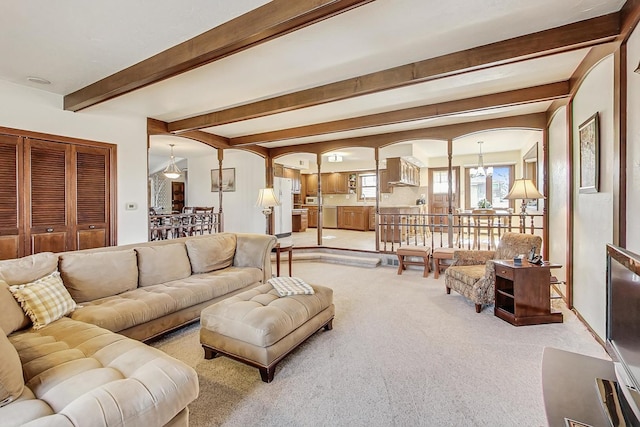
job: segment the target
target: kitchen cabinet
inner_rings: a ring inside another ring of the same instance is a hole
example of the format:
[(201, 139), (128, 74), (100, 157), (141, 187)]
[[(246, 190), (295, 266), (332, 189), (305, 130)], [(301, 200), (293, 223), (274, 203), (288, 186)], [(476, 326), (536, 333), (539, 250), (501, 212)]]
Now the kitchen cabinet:
[(381, 194), (382, 193), (392, 193), (393, 189), (393, 187), (389, 185), (389, 171), (386, 169), (381, 169), (379, 172), (380, 176), (380, 180), (379, 185)]
[(311, 174), (304, 174), (306, 192), (306, 196), (317, 196), (318, 186), (318, 180), (317, 175), (318, 174), (315, 173)]
[(301, 175), (299, 170), (285, 167), (283, 171), (284, 178), (288, 178), (292, 180), (292, 194), (300, 194), (301, 190)]
[(369, 230), (371, 231), (375, 231), (376, 219), (376, 212), (375, 207), (369, 207)]
[(405, 206), (379, 206), (380, 220), (380, 237), (381, 241), (398, 243), (402, 241), (406, 241), (408, 234), (415, 231), (411, 226), (415, 220), (410, 214), (420, 214), (422, 209), (418, 206)]
[(276, 177), (284, 177), (284, 167), (282, 164), (274, 163), (273, 168), (273, 176)]
[(420, 168), (416, 165), (400, 157), (395, 158), (387, 158), (387, 164), (388, 178), (390, 185), (403, 186), (420, 186)]
[(308, 224), (308, 209), (292, 209), (292, 232), (303, 232), (307, 230)]
[(369, 231), (369, 206), (338, 206), (338, 228), (345, 229), (363, 231)]
[(335, 173), (325, 173), (321, 174), (321, 178), (322, 190), (323, 194), (349, 194), (349, 174), (347, 173), (333, 172)]
[(308, 205), (304, 207), (307, 209), (307, 225), (308, 227), (317, 228), (318, 224), (318, 207), (316, 206), (310, 206)]

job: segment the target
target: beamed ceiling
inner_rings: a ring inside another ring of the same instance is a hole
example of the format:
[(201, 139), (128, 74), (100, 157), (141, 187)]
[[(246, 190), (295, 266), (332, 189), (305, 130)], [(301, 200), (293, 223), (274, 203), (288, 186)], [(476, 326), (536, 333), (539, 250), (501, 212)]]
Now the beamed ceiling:
[(126, 2), (121, 0), (102, 5), (75, 0), (43, 3), (30, 0), (12, 3), (0, 19), (7, 37), (0, 41), (0, 52), (6, 60), (0, 67), (0, 78), (26, 85), (25, 76), (36, 75), (54, 82), (44, 89), (64, 95), (64, 108), (79, 114), (119, 111), (151, 119), (149, 129), (153, 135), (170, 134), (198, 140), (215, 147), (249, 149), (262, 154), (283, 154), (292, 150), (318, 152), (342, 146), (378, 146), (412, 138), (430, 140), (453, 138), (492, 126), (536, 127), (555, 107), (565, 102), (580, 82), (575, 77), (617, 48), (638, 20), (639, 1), (605, 0), (454, 0), (446, 2), (431, 0), (249, 0), (231, 2), (198, 0), (187, 3), (159, 1)]

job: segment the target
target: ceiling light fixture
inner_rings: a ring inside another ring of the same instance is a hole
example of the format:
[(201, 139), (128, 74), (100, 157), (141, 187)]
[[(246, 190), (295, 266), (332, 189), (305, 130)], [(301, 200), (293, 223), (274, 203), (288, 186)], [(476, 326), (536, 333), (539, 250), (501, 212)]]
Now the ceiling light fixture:
[(327, 159), (329, 163), (330, 162), (341, 162), (343, 161), (343, 157), (341, 155), (333, 154), (331, 155), (329, 155)]
[(479, 147), (478, 165), (477, 168), (471, 168), (470, 173), (471, 178), (474, 178), (490, 176), (493, 174), (493, 168), (491, 167), (484, 168), (482, 151), (481, 146), (482, 148), (483, 141), (478, 141)]
[(163, 173), (167, 178), (171, 179), (175, 179), (179, 178), (181, 174), (181, 170), (178, 167), (175, 162), (175, 156), (174, 158), (173, 148), (175, 144), (169, 144), (171, 148), (170, 162), (167, 166), (163, 172)]
[(40, 77), (34, 76), (30, 76), (26, 79), (30, 82), (39, 84), (43, 85), (47, 85), (51, 84), (51, 81), (48, 80)]

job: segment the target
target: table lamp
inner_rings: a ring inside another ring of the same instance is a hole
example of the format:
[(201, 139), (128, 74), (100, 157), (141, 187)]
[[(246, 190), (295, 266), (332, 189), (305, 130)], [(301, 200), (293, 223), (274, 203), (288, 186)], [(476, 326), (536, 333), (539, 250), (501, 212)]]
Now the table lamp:
[(279, 206), (280, 203), (276, 196), (273, 188), (264, 188), (259, 190), (258, 198), (256, 204), (264, 209), (262, 211), (266, 218), (266, 234), (270, 234), (269, 231), (269, 224), (270, 226), (269, 216), (271, 215), (273, 206)]
[(520, 178), (515, 180), (510, 191), (504, 198), (510, 200), (521, 199), (522, 201), (520, 215), (525, 216), (526, 214), (526, 206), (527, 200), (542, 199), (546, 197), (540, 193), (533, 182), (529, 179)]

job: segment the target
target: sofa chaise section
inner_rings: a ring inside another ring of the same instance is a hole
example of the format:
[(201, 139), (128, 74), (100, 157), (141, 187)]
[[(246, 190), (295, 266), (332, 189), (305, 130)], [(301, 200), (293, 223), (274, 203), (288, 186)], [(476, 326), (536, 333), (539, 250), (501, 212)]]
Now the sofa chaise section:
[(192, 369), (161, 352), (142, 343), (111, 332), (96, 326), (66, 318), (63, 318), (37, 331), (29, 329), (12, 334), (9, 339), (16, 349), (22, 363), (25, 383), (22, 395), (10, 404), (0, 408), (0, 418), (3, 426), (72, 426), (95, 425), (123, 426), (146, 425), (166, 425), (174, 419), (189, 419), (181, 411), (187, 411), (187, 405), (198, 396), (198, 382), (196, 373)]

